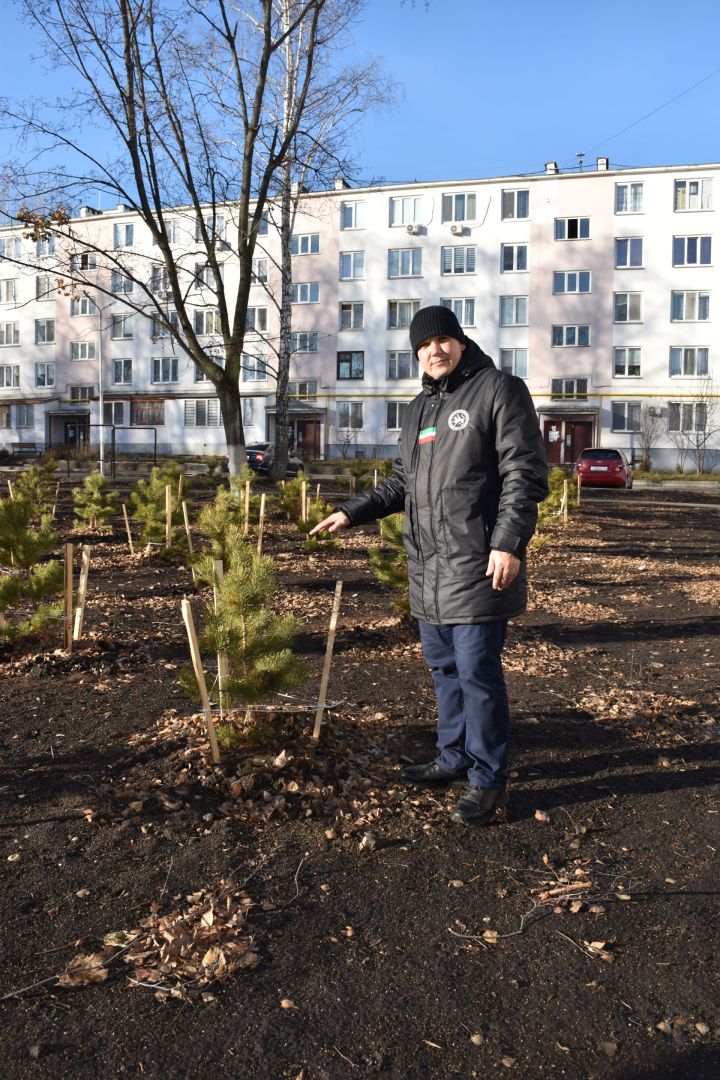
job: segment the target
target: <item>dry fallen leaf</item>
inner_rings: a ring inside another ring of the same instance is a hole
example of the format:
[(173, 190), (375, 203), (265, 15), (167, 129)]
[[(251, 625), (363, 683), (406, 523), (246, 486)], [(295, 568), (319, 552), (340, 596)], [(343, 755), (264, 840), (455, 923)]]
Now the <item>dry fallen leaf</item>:
[(283, 998), (280, 1002), (281, 1008), (286, 1009), (291, 1009), (295, 1008), (295, 1004), (291, 999), (287, 998)]
[(617, 1043), (610, 1041), (602, 1041), (599, 1045), (599, 1050), (606, 1054), (609, 1058), (613, 1058), (617, 1052)]
[(14, 862), (20, 860), (21, 856), (21, 854), (19, 853), (15, 853), (8, 856), (7, 861)]
[(104, 965), (104, 959), (101, 954), (79, 954), (68, 963), (66, 971), (59, 977), (57, 985), (69, 989), (81, 988), (88, 985), (105, 981), (108, 976), (108, 970)]
[(496, 944), (498, 939), (498, 931), (496, 930), (488, 929), (483, 932), (483, 940), (490, 943)]
[(484, 1041), (484, 1037), (479, 1033), (474, 1033), (470, 1035), (470, 1042), (477, 1046), (481, 1045)]
[(85, 898), (90, 895), (90, 890), (86, 888), (82, 888), (75, 893), (76, 897), (81, 898)]
[(460, 879), (450, 880), (447, 886), (453, 888), (461, 888), (464, 886), (464, 882)]
[(508, 1067), (513, 1067), (516, 1063), (516, 1059), (510, 1056), (506, 1056), (501, 1059), (503, 1066)]
[(433, 1048), (440, 1050), (443, 1048), (438, 1044), (429, 1040), (426, 1039), (422, 1041), (427, 1045)]
[(535, 819), (540, 822), (547, 823), (550, 821), (550, 817), (548, 813), (542, 810), (535, 810)]

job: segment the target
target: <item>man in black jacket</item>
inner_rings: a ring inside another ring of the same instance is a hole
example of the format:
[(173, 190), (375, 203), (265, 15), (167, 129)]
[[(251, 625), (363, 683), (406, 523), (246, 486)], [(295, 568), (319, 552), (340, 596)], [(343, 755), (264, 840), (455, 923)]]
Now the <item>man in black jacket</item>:
[(508, 619), (521, 613), (528, 602), (524, 551), (536, 528), (538, 503), (547, 495), (547, 464), (535, 409), (523, 380), (500, 372), (476, 344), (465, 336), (452, 310), (438, 305), (418, 310), (410, 326), (411, 344), (423, 371), (422, 391), (406, 408), (394, 470), (379, 486), (347, 501), (313, 530), (333, 532), (405, 510), (404, 541), (408, 558), (411, 613), (418, 619), (424, 656), (431, 670), (438, 703), (437, 757), (431, 762), (402, 768), (401, 779), (412, 784), (445, 784), (466, 776), (468, 785), (451, 818), (461, 824), (487, 824), (500, 815), (506, 805), (507, 764), (510, 718), (501, 658)]

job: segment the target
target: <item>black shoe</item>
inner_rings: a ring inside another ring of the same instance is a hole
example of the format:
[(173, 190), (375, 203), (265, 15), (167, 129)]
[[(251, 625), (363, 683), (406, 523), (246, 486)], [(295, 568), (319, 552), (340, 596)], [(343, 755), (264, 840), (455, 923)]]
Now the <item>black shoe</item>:
[(503, 790), (468, 787), (459, 800), (451, 817), (451, 821), (465, 825), (488, 825), (494, 821), (504, 818), (508, 799), (507, 791)]
[(403, 767), (400, 772), (400, 780), (406, 783), (420, 785), (446, 785), (458, 780), (464, 779), (464, 774), (460, 775), (449, 772), (433, 761), (425, 764), (412, 765)]

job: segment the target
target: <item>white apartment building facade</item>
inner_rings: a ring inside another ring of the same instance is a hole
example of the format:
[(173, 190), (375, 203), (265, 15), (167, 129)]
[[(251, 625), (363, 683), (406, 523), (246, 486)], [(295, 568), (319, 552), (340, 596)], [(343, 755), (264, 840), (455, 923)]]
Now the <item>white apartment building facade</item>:
[[(394, 455), (405, 405), (419, 389), (417, 364), (409, 350), (408, 325), (418, 307), (439, 302), (452, 306), (466, 331), (501, 367), (524, 378), (534, 399), (551, 462), (568, 465), (585, 445), (616, 446), (636, 458), (643, 410), (657, 418), (653, 465), (673, 470), (696, 433), (720, 426), (717, 325), (720, 232), (714, 228), (720, 164), (616, 170), (600, 157), (593, 169), (562, 174), (551, 161), (540, 176), (351, 188), (339, 182), (333, 191), (301, 194), (294, 231), (290, 437), (305, 457)], [(97, 442), (99, 423), (113, 424), (119, 452), (146, 449), (156, 437), (159, 450), (169, 453), (223, 453), (224, 437), (213, 387), (152, 317), (152, 302), (164, 298), (165, 275), (142, 224), (123, 208), (100, 214), (84, 209), (72, 225), (99, 254), (77, 255), (26, 239), (19, 228), (0, 229), (0, 449), (20, 440), (56, 448), (75, 438)], [(279, 241), (271, 220), (257, 247), (241, 386), (247, 443), (274, 437), (274, 349), (278, 341)], [(172, 221), (178, 262), (185, 267), (195, 330), (214, 351), (221, 351), (211, 283), (198, 259), (194, 221), (179, 210)], [(96, 260), (108, 295), (63, 287), (62, 272), (68, 258)], [(213, 222), (228, 296), (237, 277), (231, 206)], [(102, 261), (103, 250), (129, 256), (136, 285)], [(710, 436), (707, 464), (720, 466), (720, 439)]]

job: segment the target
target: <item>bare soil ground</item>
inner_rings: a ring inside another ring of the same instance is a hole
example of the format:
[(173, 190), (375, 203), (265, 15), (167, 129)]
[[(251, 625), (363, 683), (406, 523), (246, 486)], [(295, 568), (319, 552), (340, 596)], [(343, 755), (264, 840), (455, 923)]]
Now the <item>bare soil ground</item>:
[[(512, 625), (505, 659), (515, 724), (510, 821), (484, 830), (458, 828), (447, 820), (457, 792), (411, 792), (396, 781), (400, 763), (433, 756), (434, 698), (413, 629), (400, 626), (366, 562), (375, 527), (347, 536), (340, 550), (307, 556), (290, 526), (272, 518), (266, 550), (277, 558), (281, 605), (303, 621), (298, 646), (314, 673), (297, 697), (308, 706), (316, 697), (334, 581), (344, 579), (344, 597), (329, 694), (334, 705), (317, 747), (310, 738), (312, 713), (274, 715), (266, 745), (232, 751), (217, 769), (208, 762), (202, 723), (176, 681), (188, 653), (179, 600), (194, 593), (188, 568), (129, 554), (120, 539), (85, 538), (94, 546), (84, 636), (71, 655), (31, 642), (5, 649), (0, 660), (0, 798), (2, 807), (1, 996), (50, 980), (0, 1002), (4, 1077), (74, 1078), (120, 1076), (327, 1080), (364, 1076), (403, 1078), (485, 1077), (494, 1068), (516, 1077), (714, 1078), (720, 1075), (718, 634), (720, 630), (720, 499), (637, 492), (589, 497), (574, 519), (533, 553), (531, 610)], [(104, 980), (72, 989), (53, 980), (88, 953), (100, 955)], [(61, 526), (75, 543), (67, 502)]]

